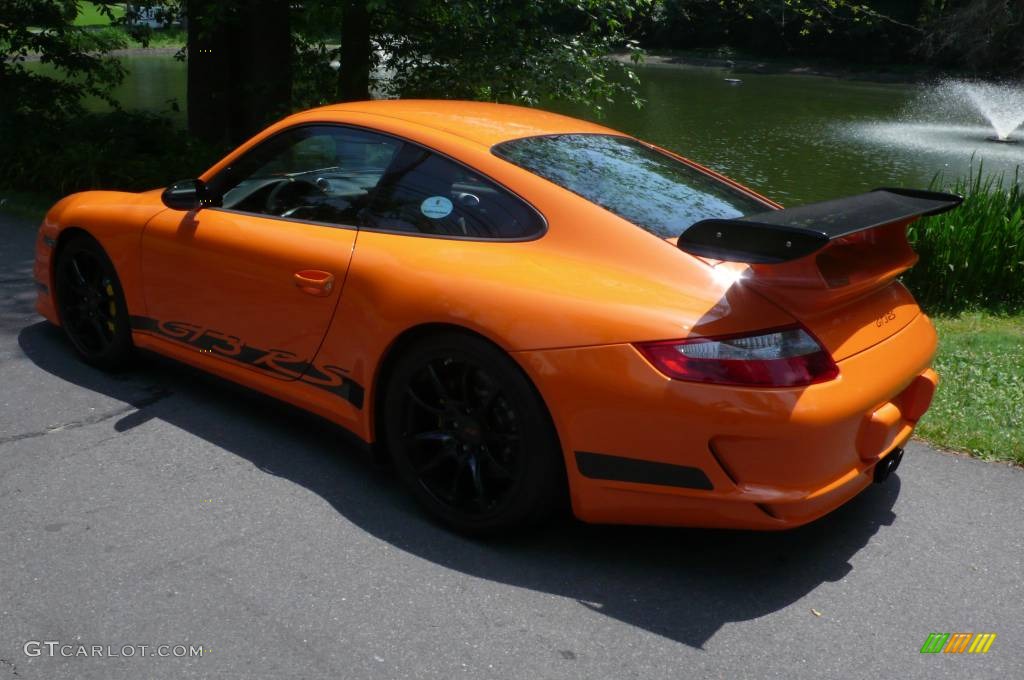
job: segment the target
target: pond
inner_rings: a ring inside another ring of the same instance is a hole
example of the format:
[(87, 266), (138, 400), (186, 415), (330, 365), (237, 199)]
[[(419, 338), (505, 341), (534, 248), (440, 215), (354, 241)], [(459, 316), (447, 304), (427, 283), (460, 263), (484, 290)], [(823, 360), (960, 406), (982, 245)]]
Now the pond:
[[(640, 111), (625, 103), (609, 106), (602, 123), (666, 147), (728, 175), (781, 202), (793, 204), (834, 197), (882, 186), (925, 187), (938, 172), (953, 178), (967, 172), (973, 161), (989, 170), (1010, 172), (1024, 161), (1024, 144), (998, 144), (986, 141), (986, 128), (981, 117), (960, 112), (958, 121), (944, 119), (953, 114), (931, 107), (922, 86), (854, 81), (805, 75), (735, 74), (725, 69), (651, 64), (639, 68), (641, 96), (648, 102)], [(183, 111), (185, 100), (185, 64), (168, 56), (125, 58), (130, 75), (114, 94), (125, 107), (167, 112), (175, 101)], [(592, 119), (594, 114), (581, 107), (562, 104), (549, 107), (571, 115)], [(937, 139), (935, 130), (953, 130)]]

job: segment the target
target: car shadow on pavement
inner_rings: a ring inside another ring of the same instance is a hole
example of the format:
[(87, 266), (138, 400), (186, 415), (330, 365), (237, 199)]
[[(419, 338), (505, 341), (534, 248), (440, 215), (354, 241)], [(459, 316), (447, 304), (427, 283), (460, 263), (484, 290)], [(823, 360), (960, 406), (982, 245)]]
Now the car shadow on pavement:
[(125, 433), (151, 419), (160, 419), (248, 461), (264, 471), (303, 486), (329, 502), (340, 514), (373, 536), (421, 558), (471, 576), (576, 600), (582, 607), (698, 649), (725, 623), (755, 619), (793, 604), (824, 583), (840, 580), (851, 570), (851, 561), (881, 528), (894, 523), (893, 507), (900, 489), (898, 476), (872, 487), (833, 514), (806, 527), (780, 533), (589, 526), (564, 517), (537, 531), (499, 540), (479, 541), (453, 534), (427, 519), (400, 487), (399, 480), (366, 460), (338, 427), (274, 400), (162, 358), (147, 358), (130, 372), (110, 376), (80, 363), (58, 329), (41, 322), (22, 329), (18, 339), (22, 351), (37, 367), (61, 379), (137, 407), (115, 422), (114, 430)]

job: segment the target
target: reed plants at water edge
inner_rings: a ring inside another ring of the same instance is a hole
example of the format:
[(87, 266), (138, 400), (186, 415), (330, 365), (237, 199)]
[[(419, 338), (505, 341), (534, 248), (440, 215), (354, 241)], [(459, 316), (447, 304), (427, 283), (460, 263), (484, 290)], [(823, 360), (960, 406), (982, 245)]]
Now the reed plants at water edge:
[(903, 277), (905, 282), (928, 313), (956, 313), (970, 309), (1008, 313), (1024, 311), (1024, 173), (1019, 166), (1013, 174), (985, 174), (981, 165), (967, 174), (951, 183), (938, 176), (932, 182), (932, 189), (950, 191), (964, 196), (963, 206), (951, 212), (917, 221), (909, 228), (909, 237), (920, 257), (920, 262)]

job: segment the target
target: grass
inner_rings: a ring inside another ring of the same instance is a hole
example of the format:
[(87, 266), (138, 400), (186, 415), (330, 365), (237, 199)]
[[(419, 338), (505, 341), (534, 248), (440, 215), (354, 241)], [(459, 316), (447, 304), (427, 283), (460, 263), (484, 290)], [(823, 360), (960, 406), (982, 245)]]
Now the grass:
[[(79, 8), (79, 13), (74, 22), (74, 26), (100, 31), (109, 32), (123, 38), (123, 42), (130, 47), (144, 47), (154, 48), (183, 47), (186, 42), (186, 31), (182, 28), (174, 26), (154, 29), (148, 32), (146, 45), (133, 37), (126, 27), (118, 25), (111, 27), (111, 20), (92, 2), (82, 2)], [(125, 11), (122, 5), (112, 5), (111, 9), (115, 19), (123, 18)]]
[[(151, 48), (167, 48), (174, 47), (179, 48), (184, 47), (187, 41), (187, 33), (185, 29), (178, 27), (170, 27), (152, 30), (147, 39), (145, 46)], [(127, 37), (131, 45), (138, 46), (142, 46), (141, 42), (136, 40), (130, 36)]]
[(909, 228), (909, 237), (920, 257), (919, 263), (902, 278), (924, 307), (934, 313), (957, 313), (970, 309), (983, 309), (999, 313), (1024, 312), (1024, 177), (1019, 166), (1012, 176), (987, 174), (979, 167), (947, 187), (939, 177), (933, 183), (933, 188), (944, 188), (965, 197), (963, 204), (953, 211), (917, 222)]
[[(110, 20), (94, 3), (88, 2), (82, 2), (79, 7), (79, 12), (73, 24), (81, 27), (104, 26), (110, 26)], [(114, 18), (119, 18), (124, 15), (124, 8), (117, 5), (111, 7)]]
[(1024, 466), (1024, 315), (1004, 316), (973, 312), (953, 317), (933, 318), (941, 339), (935, 367), (940, 375), (940, 385), (931, 408), (918, 426), (917, 435), (940, 447), (965, 452), (982, 459), (1008, 461)]
[(153, 29), (147, 32), (145, 43), (133, 36), (126, 28), (119, 26), (96, 29), (105, 35), (115, 38), (120, 38), (122, 43), (131, 48), (179, 48), (184, 47), (187, 41), (186, 31), (179, 27), (173, 27)]

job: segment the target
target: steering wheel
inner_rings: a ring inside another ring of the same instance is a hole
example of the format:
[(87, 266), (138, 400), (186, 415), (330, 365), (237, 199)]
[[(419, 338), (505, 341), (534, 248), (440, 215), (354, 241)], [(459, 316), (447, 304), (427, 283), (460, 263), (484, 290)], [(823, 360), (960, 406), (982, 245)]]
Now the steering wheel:
[(326, 195), (323, 189), (316, 184), (307, 180), (288, 177), (278, 183), (269, 194), (266, 201), (266, 212), (277, 216), (288, 217), (296, 211), (306, 206), (304, 199), (312, 195)]

